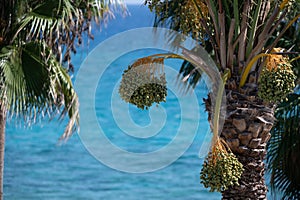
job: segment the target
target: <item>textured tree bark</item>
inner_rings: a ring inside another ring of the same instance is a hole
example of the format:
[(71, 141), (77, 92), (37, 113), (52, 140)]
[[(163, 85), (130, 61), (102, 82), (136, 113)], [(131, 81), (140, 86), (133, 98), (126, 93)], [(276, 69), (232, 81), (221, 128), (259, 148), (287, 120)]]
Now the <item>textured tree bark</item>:
[[(265, 168), (264, 160), (267, 152), (266, 148), (266, 144), (271, 135), (270, 132), (274, 122), (274, 112), (275, 108), (273, 104), (266, 105), (254, 95), (246, 95), (236, 91), (227, 91), (227, 113), (225, 123), (222, 131), (221, 136), (228, 144), (232, 151), (243, 165), (244, 171), (240, 180), (239, 181), (240, 185), (232, 187), (222, 193), (222, 199), (226, 200), (229, 199), (254, 199), (256, 200), (267, 199), (266, 195), (268, 190), (264, 180)], [(206, 108), (210, 113), (210, 104), (209, 100), (205, 100)]]
[(5, 133), (6, 117), (6, 113), (0, 101), (0, 200), (4, 199), (3, 198), (3, 184), (4, 160), (5, 142)]

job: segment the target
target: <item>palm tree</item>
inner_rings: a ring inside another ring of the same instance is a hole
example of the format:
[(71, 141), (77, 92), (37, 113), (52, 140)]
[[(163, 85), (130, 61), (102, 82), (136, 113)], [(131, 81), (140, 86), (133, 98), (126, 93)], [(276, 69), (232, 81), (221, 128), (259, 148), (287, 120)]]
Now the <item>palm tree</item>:
[(28, 124), (35, 123), (37, 118), (42, 118), (46, 116), (52, 118), (59, 114), (61, 119), (68, 115), (69, 121), (61, 138), (63, 140), (67, 139), (75, 131), (79, 124), (79, 107), (78, 98), (73, 88), (68, 71), (73, 69), (71, 62), (71, 53), (76, 53), (76, 43), (80, 44), (85, 33), (92, 39), (91, 26), (93, 21), (106, 20), (118, 4), (114, 1), (94, 0), (26, 0), (22, 1), (12, 0), (3, 0), (0, 5), (0, 106), (0, 199), (3, 199), (3, 180), (5, 137), (5, 127), (7, 118), (13, 117), (24, 120)]
[[(150, 10), (156, 13), (154, 26), (162, 26), (170, 28), (192, 37), (197, 40), (211, 55), (219, 69), (220, 73), (228, 77), (224, 81), (225, 86), (227, 110), (225, 122), (220, 137), (225, 144), (243, 166), (243, 173), (237, 184), (229, 184), (229, 188), (221, 188), (223, 199), (265, 199), (268, 189), (264, 180), (265, 169), (266, 145), (271, 136), (270, 132), (275, 121), (274, 112), (276, 106), (280, 101), (284, 101), (294, 87), (295, 77), (291, 69), (291, 65), (288, 59), (284, 56), (288, 52), (283, 52), (281, 48), (275, 48), (284, 34), (297, 20), (300, 16), (299, 12), (294, 12), (294, 8), (299, 7), (299, 1), (275, 1), (261, 0), (253, 1), (247, 0), (243, 1), (237, 0), (188, 0), (168, 1), (146, 0)], [(195, 68), (195, 63), (184, 61), (180, 72), (185, 80), (189, 79), (194, 86), (201, 75)], [(210, 94), (205, 101), (210, 121), (212, 115)], [(288, 22), (276, 36), (271, 44), (268, 43), (282, 22)], [(142, 59), (154, 62), (156, 54)], [(159, 58), (167, 59), (173, 56), (159, 54)], [(212, 146), (212, 154), (217, 147)], [(142, 61), (140, 59), (132, 66)]]

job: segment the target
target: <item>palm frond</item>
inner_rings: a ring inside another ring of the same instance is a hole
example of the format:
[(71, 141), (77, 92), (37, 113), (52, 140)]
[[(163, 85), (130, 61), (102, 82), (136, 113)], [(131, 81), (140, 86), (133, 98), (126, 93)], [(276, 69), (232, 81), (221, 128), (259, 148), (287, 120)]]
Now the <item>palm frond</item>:
[(122, 3), (117, 1), (95, 0), (86, 0), (82, 1), (68, 0), (46, 0), (31, 9), (31, 11), (26, 14), (18, 25), (17, 29), (12, 41), (17, 38), (21, 38), (25, 41), (45, 41), (55, 54), (60, 62), (66, 62), (71, 68), (71, 52), (76, 53), (76, 42), (81, 43), (84, 32), (92, 39), (95, 37), (92, 34), (92, 19), (99, 23), (101, 21), (106, 21), (111, 17), (113, 17), (112, 10), (116, 10), (118, 6), (122, 7), (122, 11), (126, 13), (126, 8)]
[(201, 80), (202, 74), (200, 70), (197, 70), (195, 66), (191, 63), (185, 60), (182, 64), (180, 69), (179, 72), (178, 76), (180, 77), (181, 74), (181, 78), (180, 79), (184, 80), (182, 84), (186, 84), (187, 90), (186, 88), (187, 92), (189, 89), (194, 89), (199, 81)]
[(68, 138), (79, 123), (78, 100), (77, 95), (73, 88), (70, 78), (66, 71), (57, 61), (55, 57), (47, 47), (45, 43), (37, 42), (32, 42), (18, 46), (10, 46), (2, 50), (0, 57), (0, 69), (1, 75), (0, 84), (2, 88), (0, 94), (8, 111), (10, 116), (15, 116), (18, 118), (22, 118), (27, 122), (34, 122), (38, 116), (48, 116), (51, 118), (60, 113), (63, 118), (67, 112), (70, 119), (69, 123), (62, 138)]
[(288, 101), (281, 104), (277, 109), (276, 114), (277, 122), (272, 130), (272, 136), (269, 142), (268, 147), (268, 157), (267, 161), (269, 166), (269, 170), (271, 174), (271, 181), (272, 191), (279, 190), (283, 192), (283, 199), (300, 199), (300, 170), (299, 172), (300, 158), (299, 154), (300, 148), (300, 123), (299, 125), (300, 117), (300, 94), (291, 94)]

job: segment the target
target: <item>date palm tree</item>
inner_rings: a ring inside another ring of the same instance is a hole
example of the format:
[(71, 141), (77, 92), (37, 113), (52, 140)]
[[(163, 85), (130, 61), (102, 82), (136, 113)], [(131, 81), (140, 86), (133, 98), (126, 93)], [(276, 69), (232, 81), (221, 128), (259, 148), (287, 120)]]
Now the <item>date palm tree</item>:
[(59, 114), (61, 119), (68, 114), (69, 120), (61, 139), (67, 139), (75, 131), (79, 124), (79, 107), (78, 98), (73, 88), (68, 71), (74, 69), (71, 60), (71, 53), (76, 53), (76, 43), (80, 44), (85, 33), (92, 39), (91, 26), (93, 21), (106, 20), (109, 16), (114, 8), (118, 5), (116, 1), (92, 0), (25, 0), (21, 1), (15, 0), (2, 0), (0, 6), (0, 199), (3, 199), (3, 179), (6, 119), (11, 117), (24, 120), (26, 124), (34, 123), (39, 118), (47, 117), (52, 118)]
[[(266, 145), (271, 136), (270, 131), (273, 126), (275, 119), (274, 113), (276, 106), (280, 101), (284, 101), (294, 87), (294, 81), (295, 77), (291, 69), (291, 65), (283, 50), (276, 45), (290, 26), (297, 26), (299, 15), (299, 1), (278, 0), (272, 1), (266, 0), (246, 1), (234, 0), (181, 0), (173, 1), (147, 0), (146, 3), (156, 15), (154, 26), (161, 26), (170, 28), (192, 37), (200, 43), (211, 55), (218, 67), (220, 72), (228, 77), (224, 82), (225, 86), (227, 110), (225, 122), (220, 136), (226, 144), (242, 164), (244, 169), (238, 185), (234, 184), (229, 187), (221, 190), (223, 199), (265, 199), (268, 189), (265, 183), (265, 165), (264, 160), (267, 154)], [(194, 86), (201, 75), (190, 62), (184, 61), (180, 72), (185, 80), (189, 79)], [(211, 99), (209, 95), (205, 102), (210, 121), (212, 116)], [(272, 43), (268, 43), (282, 22), (288, 22), (277, 34)], [(155, 61), (155, 54), (142, 59), (151, 61)], [(159, 54), (159, 58), (169, 58), (173, 56)]]

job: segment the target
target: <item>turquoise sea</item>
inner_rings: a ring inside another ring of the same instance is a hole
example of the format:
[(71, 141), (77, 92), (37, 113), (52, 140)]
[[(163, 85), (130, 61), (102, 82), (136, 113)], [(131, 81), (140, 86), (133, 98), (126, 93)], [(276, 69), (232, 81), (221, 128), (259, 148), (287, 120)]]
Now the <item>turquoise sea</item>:
[[(33, 200), (37, 199), (78, 200), (91, 200), (95, 199), (116, 200), (122, 199), (126, 200), (155, 199), (185, 199), (189, 200), (198, 199), (220, 199), (221, 195), (217, 193), (211, 193), (200, 184), (199, 173), (204, 159), (199, 157), (199, 149), (204, 140), (204, 136), (209, 130), (207, 118), (202, 100), (207, 94), (207, 89), (203, 81), (195, 90), (199, 103), (199, 120), (195, 121), (193, 115), (187, 117), (188, 123), (198, 125), (197, 133), (192, 143), (180, 158), (171, 164), (161, 169), (145, 173), (129, 173), (110, 168), (99, 161), (86, 149), (78, 134), (74, 134), (65, 144), (59, 145), (57, 141), (64, 129), (66, 122), (60, 123), (54, 120), (50, 121), (46, 119), (37, 124), (30, 127), (25, 127), (11, 120), (7, 123), (6, 138), (4, 182), (4, 198), (10, 200)], [(117, 60), (106, 70), (104, 75), (98, 84), (95, 99), (95, 105), (97, 118), (110, 141), (120, 148), (133, 152), (142, 153), (158, 150), (172, 141), (180, 124), (180, 105), (174, 91), (168, 91), (167, 102), (152, 108), (153, 110), (163, 108), (167, 117), (165, 122), (157, 135), (145, 139), (133, 138), (123, 133), (114, 120), (110, 107), (112, 90), (120, 79), (123, 70), (127, 68), (128, 62), (141, 55), (154, 51), (150, 50), (145, 50), (126, 55)], [(151, 27), (154, 17), (144, 6), (137, 6), (129, 5), (131, 15), (124, 18), (117, 16), (115, 20), (110, 20), (106, 27), (94, 27), (95, 40), (84, 44), (74, 58), (75, 72), (73, 76), (75, 82), (77, 72), (87, 53), (92, 51), (97, 45), (106, 39), (120, 32), (140, 27)], [(141, 111), (133, 106), (129, 106), (129, 113), (134, 123), (142, 127), (158, 122), (149, 118), (149, 111)], [(193, 130), (186, 126), (184, 132), (188, 133)], [(168, 63), (179, 67), (178, 61)], [(87, 102), (81, 101), (79, 104), (83, 105)], [(81, 116), (87, 119), (91, 116)], [(106, 51), (105, 55), (110, 55)], [(89, 58), (91, 62), (94, 58)], [(84, 131), (94, 131), (85, 129)]]

